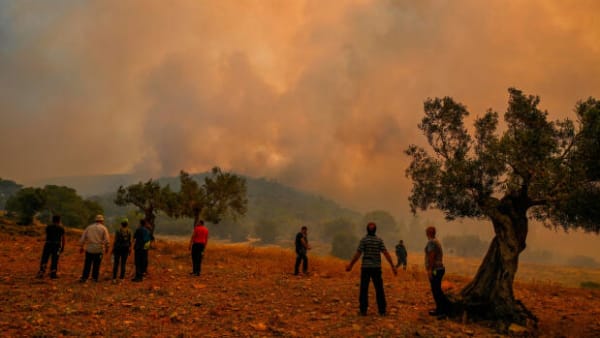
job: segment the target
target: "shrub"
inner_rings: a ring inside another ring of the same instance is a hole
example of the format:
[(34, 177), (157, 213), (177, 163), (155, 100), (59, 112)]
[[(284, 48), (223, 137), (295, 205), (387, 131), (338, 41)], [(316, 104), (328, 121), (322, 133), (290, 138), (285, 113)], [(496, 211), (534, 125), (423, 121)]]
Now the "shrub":
[(344, 259), (350, 259), (355, 252), (358, 245), (359, 239), (355, 235), (345, 232), (336, 234), (333, 238), (332, 243), (332, 249), (331, 254), (336, 257)]
[(598, 283), (591, 281), (584, 281), (586, 282), (581, 282), (580, 285), (582, 288), (593, 289), (600, 289), (600, 283)]

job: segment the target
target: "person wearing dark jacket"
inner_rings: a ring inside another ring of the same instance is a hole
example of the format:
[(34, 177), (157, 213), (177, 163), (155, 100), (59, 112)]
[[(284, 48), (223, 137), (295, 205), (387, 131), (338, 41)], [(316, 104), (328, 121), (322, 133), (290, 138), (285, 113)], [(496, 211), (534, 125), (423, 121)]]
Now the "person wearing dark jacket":
[(37, 275), (38, 278), (43, 278), (48, 260), (51, 258), (50, 278), (55, 279), (57, 278), (57, 272), (59, 256), (64, 250), (65, 244), (65, 231), (61, 224), (61, 217), (55, 214), (52, 218), (52, 224), (48, 225), (45, 230), (46, 234), (45, 242), (42, 253), (39, 271)]
[(124, 218), (121, 222), (121, 228), (116, 231), (114, 241), (112, 252), (114, 262), (113, 263), (113, 282), (116, 282), (117, 274), (120, 266), (120, 272), (119, 277), (121, 280), (124, 279), (126, 271), (126, 263), (128, 258), (131, 253), (131, 249), (132, 235), (128, 227), (128, 219)]
[(143, 279), (143, 275), (147, 267), (148, 255), (148, 250), (150, 243), (151, 237), (150, 232), (146, 226), (146, 221), (142, 218), (139, 225), (134, 234), (134, 242), (133, 246), (134, 250), (135, 266), (135, 276), (131, 281), (137, 282), (141, 282)]
[(294, 275), (299, 275), (299, 269), (302, 262), (302, 268), (303, 274), (308, 274), (308, 263), (307, 252), (310, 248), (310, 245), (308, 244), (307, 231), (307, 226), (302, 226), (300, 232), (296, 234), (295, 241), (295, 249), (297, 256), (294, 269)]
[(406, 270), (407, 264), (407, 251), (405, 246), (404, 245), (403, 240), (399, 240), (399, 244), (396, 245), (395, 250), (397, 258), (397, 263), (396, 268), (400, 267), (402, 265), (404, 270)]

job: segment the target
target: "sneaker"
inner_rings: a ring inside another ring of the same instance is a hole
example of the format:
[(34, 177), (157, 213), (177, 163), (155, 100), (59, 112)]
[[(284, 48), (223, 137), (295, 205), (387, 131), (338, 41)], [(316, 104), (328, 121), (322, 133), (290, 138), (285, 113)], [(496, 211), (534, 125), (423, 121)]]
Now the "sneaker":
[(51, 274), (50, 277), (52, 279), (57, 279), (58, 278), (56, 274)]
[(359, 311), (359, 316), (367, 316), (367, 312), (365, 311)]
[(37, 273), (36, 276), (37, 279), (43, 279), (44, 273), (45, 272), (41, 272), (41, 271)]
[(142, 280), (142, 278), (136, 278), (138, 277), (134, 278), (130, 281), (135, 282), (141, 282)]
[(86, 281), (86, 279), (81, 278), (77, 281), (79, 281), (79, 283), (85, 283)]
[(379, 312), (379, 316), (385, 317), (386, 315), (387, 317), (387, 313), (385, 312)]
[(112, 279), (112, 283), (114, 284), (117, 284), (117, 279)]

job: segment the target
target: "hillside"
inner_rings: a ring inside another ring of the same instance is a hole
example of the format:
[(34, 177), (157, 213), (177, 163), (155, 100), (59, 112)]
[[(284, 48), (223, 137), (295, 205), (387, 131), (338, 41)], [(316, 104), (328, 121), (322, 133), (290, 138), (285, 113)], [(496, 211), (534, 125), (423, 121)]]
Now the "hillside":
[[(426, 278), (419, 265), (412, 265), (395, 278), (386, 267), (384, 274), (389, 316), (377, 317), (372, 289), (368, 317), (358, 317), (357, 310), (359, 268), (347, 274), (343, 270), (346, 262), (332, 258), (310, 256), (310, 275), (301, 277), (291, 275), (294, 257), (291, 251), (278, 248), (258, 248), (242, 244), (233, 245), (209, 243), (201, 277), (189, 277), (190, 259), (184, 243), (159, 239), (155, 249), (150, 252), (150, 275), (141, 283), (132, 283), (127, 279), (118, 285), (110, 282), (110, 259), (104, 258), (100, 282), (77, 283), (83, 264), (82, 256), (77, 252), (75, 242), (80, 231), (69, 229), (66, 250), (61, 258), (58, 280), (34, 279), (43, 242), (42, 226), (17, 227), (0, 224), (0, 240), (5, 244), (0, 247), (0, 329), (5, 336), (178, 336), (305, 337), (309, 336), (382, 337), (422, 336), (427, 337), (499, 337), (493, 323), (485, 322), (472, 323), (467, 317), (457, 320), (434, 320), (426, 314), (432, 303)], [(543, 336), (593, 337), (600, 331), (600, 290), (594, 290), (562, 287), (541, 281), (534, 283), (519, 282), (515, 286), (515, 293), (539, 318), (538, 335)], [(448, 286), (457, 289), (469, 281), (464, 277), (450, 273)], [(130, 262), (128, 275), (134, 271)]]

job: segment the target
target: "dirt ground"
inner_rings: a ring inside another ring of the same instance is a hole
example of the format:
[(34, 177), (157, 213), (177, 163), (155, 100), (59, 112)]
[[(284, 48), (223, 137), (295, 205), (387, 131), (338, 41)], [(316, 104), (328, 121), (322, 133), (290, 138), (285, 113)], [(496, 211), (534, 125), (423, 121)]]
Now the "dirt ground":
[[(130, 280), (134, 269), (132, 259), (128, 263), (128, 278), (117, 284), (112, 284), (110, 257), (104, 258), (99, 282), (78, 283), (84, 260), (77, 250), (78, 230), (69, 230), (66, 249), (60, 259), (59, 279), (35, 279), (44, 240), (39, 227), (13, 228), (2, 225), (0, 229), (0, 318), (0, 330), (3, 336), (98, 336), (181, 337), (209, 336), (216, 337), (452, 337), (502, 337), (492, 322), (472, 322), (467, 319), (434, 319), (427, 314), (433, 303), (426, 277), (418, 265), (414, 265), (394, 276), (388, 267), (384, 267), (385, 290), (388, 304), (388, 316), (377, 316), (374, 293), (371, 286), (369, 316), (358, 317), (358, 295), (359, 265), (350, 274), (344, 271), (346, 262), (334, 258), (309, 256), (310, 272), (307, 276), (292, 276), (294, 257), (292, 250), (208, 243), (201, 277), (190, 276), (191, 260), (185, 243), (159, 239), (150, 254), (149, 275), (142, 283), (134, 283)], [(515, 294), (539, 319), (538, 332), (512, 333), (507, 335), (533, 335), (545, 337), (600, 337), (600, 290), (563, 287), (554, 283), (538, 282), (520, 282), (515, 284)], [(468, 281), (468, 277), (449, 274), (446, 279), (450, 288), (457, 290)]]

